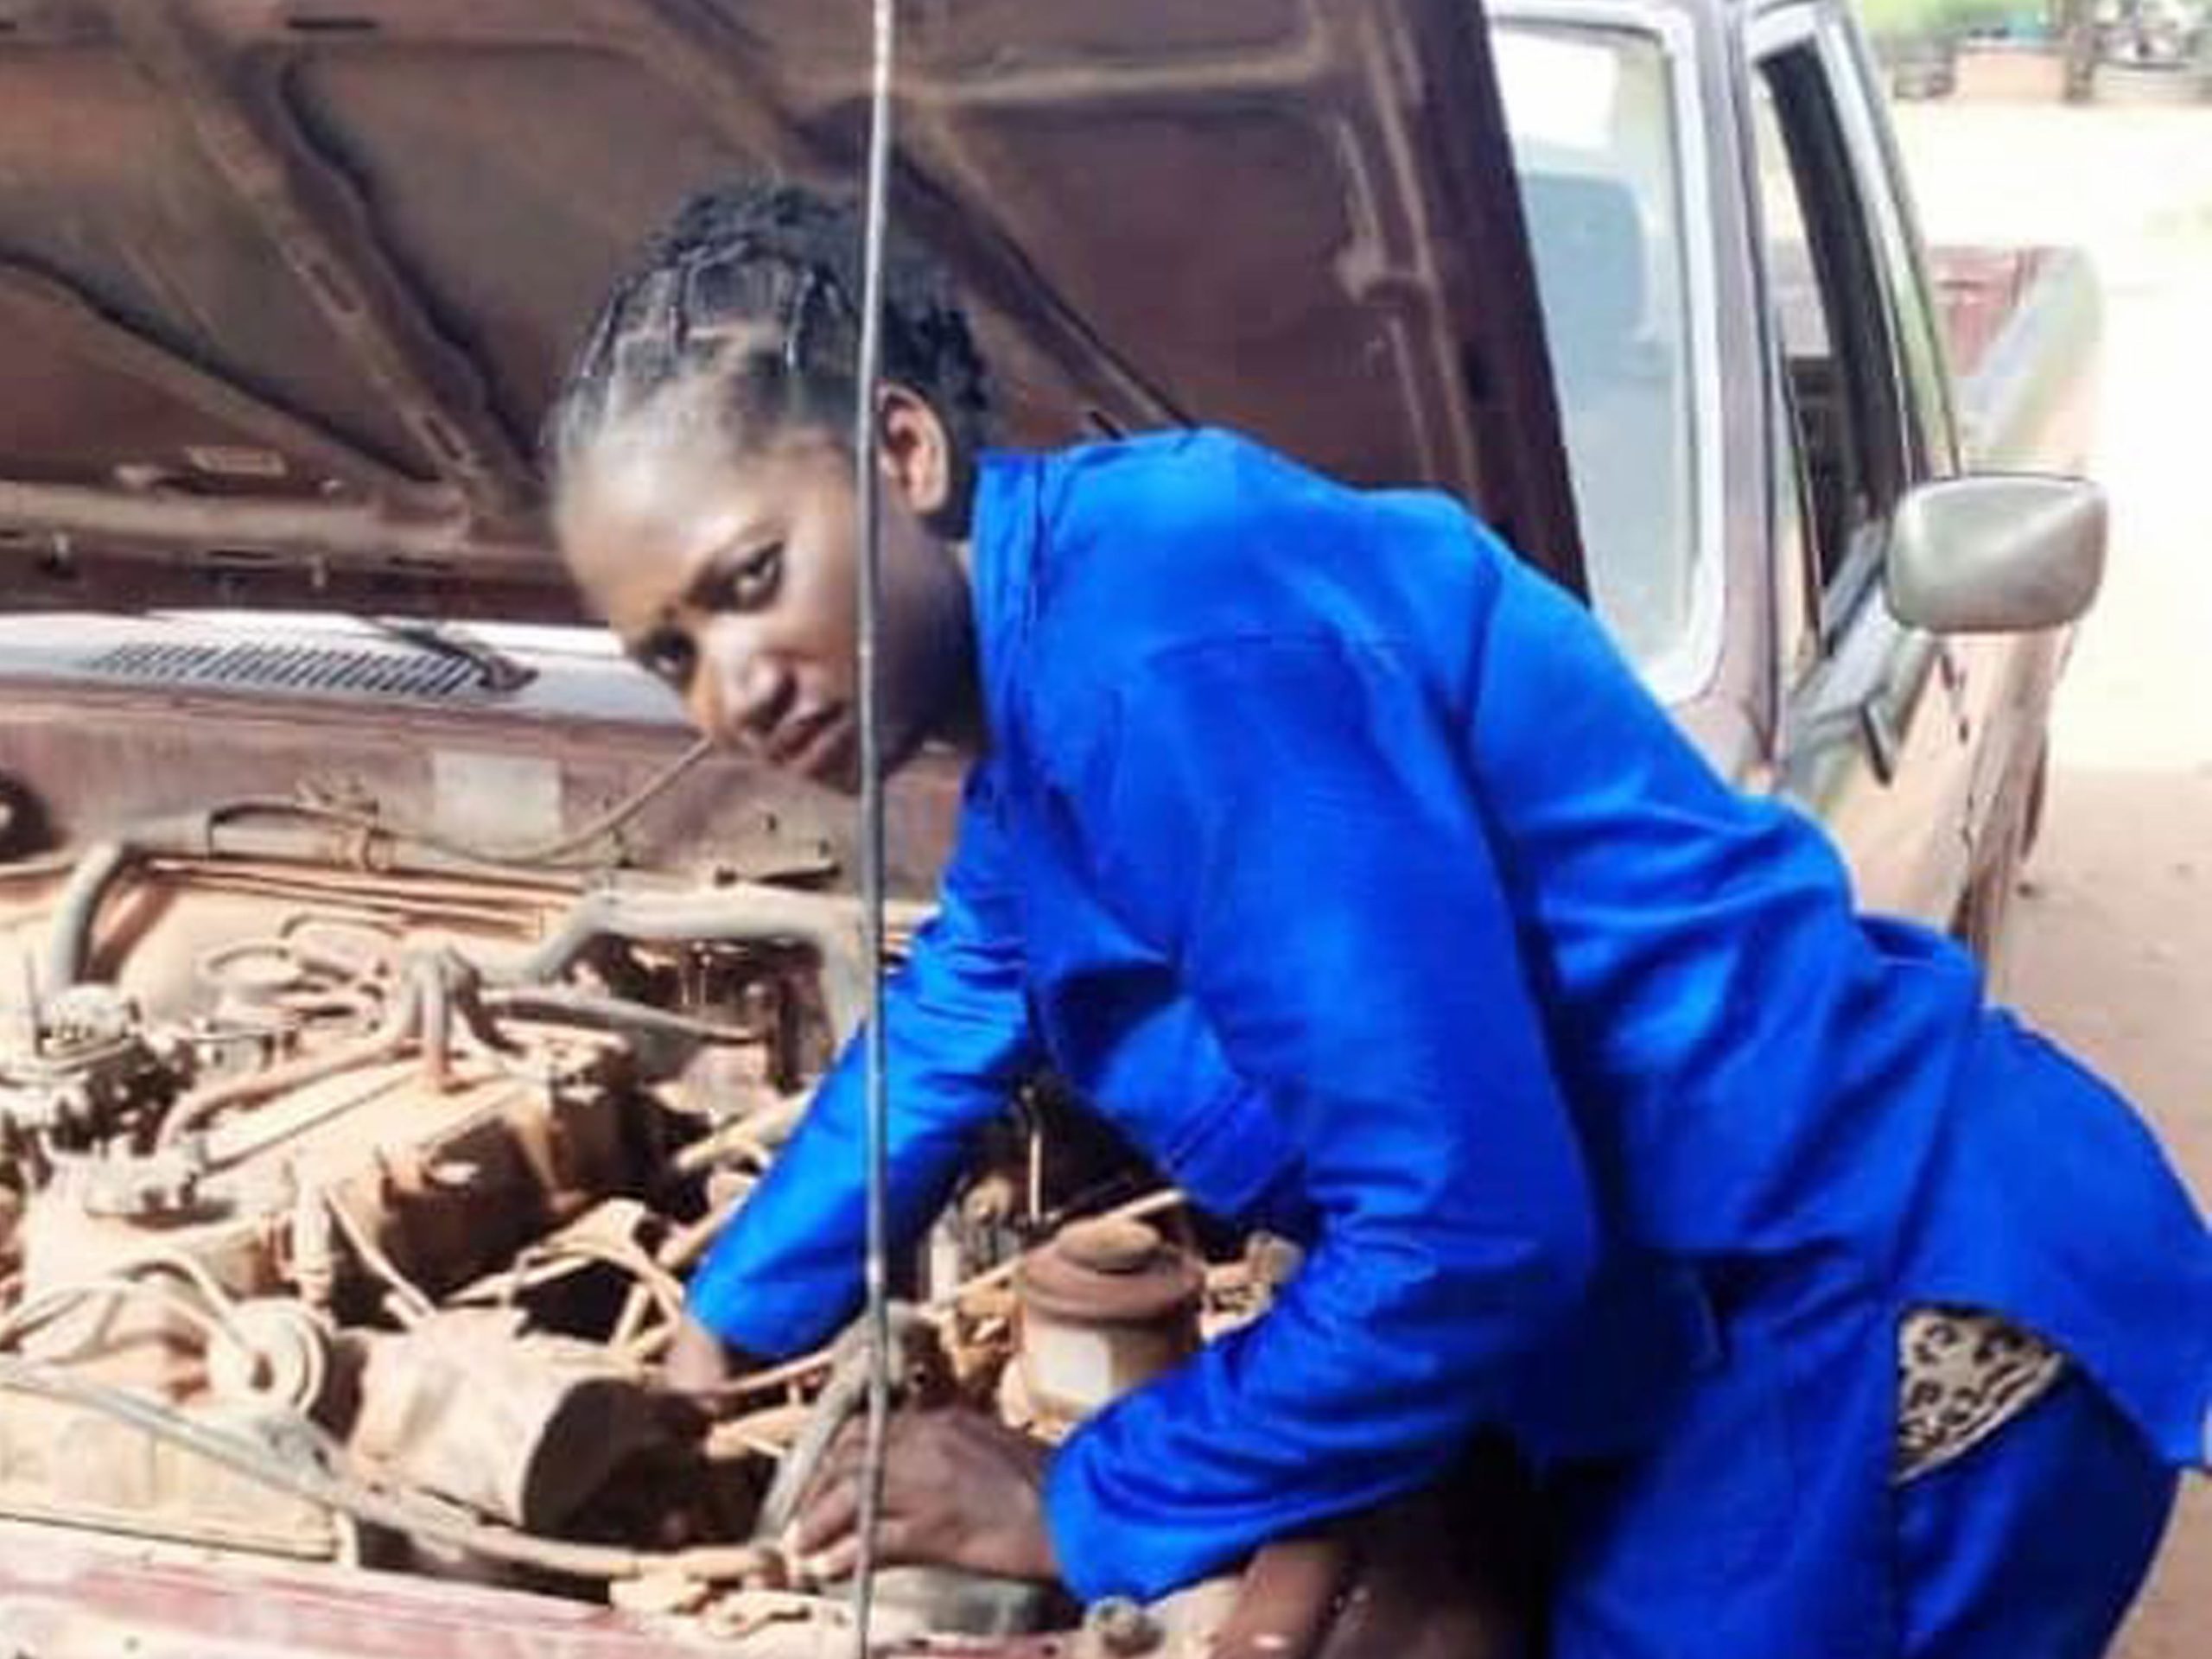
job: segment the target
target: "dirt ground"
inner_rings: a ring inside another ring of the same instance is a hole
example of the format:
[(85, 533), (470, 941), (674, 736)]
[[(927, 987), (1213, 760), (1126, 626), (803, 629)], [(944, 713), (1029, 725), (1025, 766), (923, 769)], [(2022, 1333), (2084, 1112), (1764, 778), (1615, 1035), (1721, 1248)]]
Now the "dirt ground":
[[(2063, 242), (2089, 246), (2102, 266), (2110, 301), (2100, 474), (2114, 493), (2115, 537), (2107, 588), (2083, 634), (2056, 713), (2054, 787), (2046, 831), (2021, 901), (2013, 995), (2035, 1020), (2120, 1084), (2152, 1116), (2208, 1207), (2212, 1201), (2212, 109), (2153, 112), (1942, 105), (1906, 106), (1899, 118), (1928, 234), (1934, 242)], [(2212, 1482), (2196, 1482), (2120, 1654), (2122, 1659), (2200, 1659), (2212, 1646)]]

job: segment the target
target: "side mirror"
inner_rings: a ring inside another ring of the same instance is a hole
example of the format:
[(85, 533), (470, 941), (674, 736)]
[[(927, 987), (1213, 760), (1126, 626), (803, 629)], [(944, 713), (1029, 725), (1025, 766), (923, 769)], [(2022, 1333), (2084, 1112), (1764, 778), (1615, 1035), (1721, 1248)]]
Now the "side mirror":
[(2073, 479), (2020, 475), (1996, 475), (1933, 481), (1909, 492), (1896, 511), (1885, 556), (1886, 601), (1894, 617), (1908, 626), (1939, 633), (2031, 632), (2076, 621), (2088, 608), (2101, 585), (2107, 540), (2107, 502), (2099, 486)]

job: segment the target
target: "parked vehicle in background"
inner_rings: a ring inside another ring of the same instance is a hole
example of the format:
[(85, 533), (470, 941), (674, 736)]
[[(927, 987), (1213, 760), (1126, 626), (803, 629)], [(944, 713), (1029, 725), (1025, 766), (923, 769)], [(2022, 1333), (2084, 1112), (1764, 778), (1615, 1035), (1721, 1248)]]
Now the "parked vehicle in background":
[[(1770, 778), (1821, 815), (1847, 855), (1867, 906), (1955, 929), (1993, 957), (2000, 950), (2007, 898), (2039, 797), (2049, 702), (2065, 644), (2063, 630), (1940, 634), (1900, 617), (1894, 563), (1931, 529), (1920, 510), (2012, 494), (2013, 530), (2031, 543), (2041, 484), (1961, 485), (1974, 474), (2078, 474), (2088, 456), (2101, 331), (2100, 290), (2085, 257), (2058, 250), (1923, 250), (1871, 54), (1842, 6), (1516, 6), (1493, 8), (1506, 109), (1513, 124), (1594, 601), (1654, 684), (1722, 765), (1749, 783)], [(2086, 524), (2098, 517), (2093, 492), (2059, 490)], [(1963, 568), (1975, 556), (1959, 545), (1932, 555)]]

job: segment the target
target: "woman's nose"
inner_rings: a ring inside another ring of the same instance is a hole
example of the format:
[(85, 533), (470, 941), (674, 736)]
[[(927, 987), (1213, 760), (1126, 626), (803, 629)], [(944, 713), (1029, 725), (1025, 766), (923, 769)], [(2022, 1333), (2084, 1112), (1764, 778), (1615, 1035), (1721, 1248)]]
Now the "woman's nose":
[(750, 750), (758, 748), (789, 709), (796, 690), (796, 678), (788, 666), (769, 654), (748, 653), (717, 677), (719, 709), (713, 728), (724, 741)]

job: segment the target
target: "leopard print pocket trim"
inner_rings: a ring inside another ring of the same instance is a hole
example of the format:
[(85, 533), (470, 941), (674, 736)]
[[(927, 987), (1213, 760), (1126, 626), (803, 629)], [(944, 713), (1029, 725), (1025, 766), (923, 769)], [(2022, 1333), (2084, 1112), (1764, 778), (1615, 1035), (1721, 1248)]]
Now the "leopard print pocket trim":
[(1900, 1485), (1957, 1459), (2028, 1410), (2060, 1381), (2068, 1368), (2065, 1357), (2031, 1333), (1995, 1315), (1962, 1308), (1935, 1306), (1912, 1310), (1901, 1322), (1898, 1335), (1899, 1395), (1894, 1478)]

